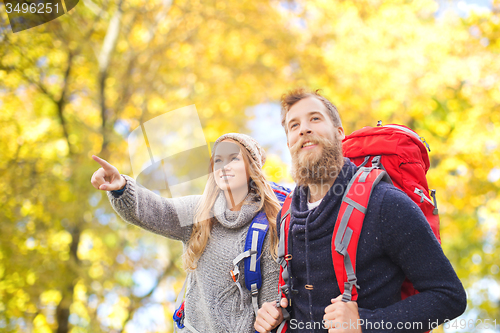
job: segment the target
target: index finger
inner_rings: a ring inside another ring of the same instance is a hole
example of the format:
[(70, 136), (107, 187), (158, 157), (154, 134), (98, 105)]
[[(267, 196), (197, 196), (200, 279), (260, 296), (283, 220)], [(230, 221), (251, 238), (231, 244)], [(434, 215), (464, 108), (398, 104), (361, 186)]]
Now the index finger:
[(336, 299), (331, 299), (331, 303), (335, 303), (338, 302), (343, 301), (342, 299), (343, 295), (341, 293), (340, 295), (335, 298)]
[(113, 168), (113, 166), (109, 163), (103, 159), (95, 155), (92, 155), (92, 158), (102, 166), (105, 170), (109, 170)]

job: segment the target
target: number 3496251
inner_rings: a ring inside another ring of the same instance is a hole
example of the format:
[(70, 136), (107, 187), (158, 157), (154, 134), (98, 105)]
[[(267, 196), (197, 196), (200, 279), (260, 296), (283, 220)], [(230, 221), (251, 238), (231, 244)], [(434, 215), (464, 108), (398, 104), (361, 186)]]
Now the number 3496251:
[(29, 3), (18, 4), (14, 7), (12, 3), (6, 3), (7, 13), (31, 13), (33, 14), (38, 13), (42, 14), (43, 13), (53, 13), (51, 12), (59, 13), (59, 4), (57, 3), (54, 4), (50, 3), (37, 3), (39, 4), (34, 3), (28, 4)]

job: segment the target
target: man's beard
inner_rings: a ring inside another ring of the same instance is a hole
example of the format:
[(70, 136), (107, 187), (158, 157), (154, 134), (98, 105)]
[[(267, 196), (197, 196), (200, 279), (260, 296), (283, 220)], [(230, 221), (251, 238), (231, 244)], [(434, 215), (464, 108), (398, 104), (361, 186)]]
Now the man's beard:
[[(342, 151), (342, 144), (340, 139), (336, 138), (332, 141), (319, 136), (304, 136), (295, 145), (290, 148), (292, 159), (292, 177), (298, 186), (320, 185), (328, 184), (337, 177), (344, 163)], [(310, 150), (301, 148), (305, 141), (309, 141), (314, 144), (318, 144), (318, 146)], [(316, 150), (321, 146), (321, 154)]]

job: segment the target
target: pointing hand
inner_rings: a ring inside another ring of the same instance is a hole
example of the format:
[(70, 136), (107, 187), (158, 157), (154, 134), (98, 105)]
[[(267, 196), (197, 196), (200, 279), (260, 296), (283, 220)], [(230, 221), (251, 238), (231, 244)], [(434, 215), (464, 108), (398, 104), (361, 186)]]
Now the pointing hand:
[(110, 191), (122, 189), (126, 184), (126, 180), (120, 174), (116, 167), (110, 164), (106, 161), (98, 157), (99, 156), (92, 155), (92, 158), (102, 166), (92, 175), (91, 182), (93, 186), (97, 189), (106, 191)]

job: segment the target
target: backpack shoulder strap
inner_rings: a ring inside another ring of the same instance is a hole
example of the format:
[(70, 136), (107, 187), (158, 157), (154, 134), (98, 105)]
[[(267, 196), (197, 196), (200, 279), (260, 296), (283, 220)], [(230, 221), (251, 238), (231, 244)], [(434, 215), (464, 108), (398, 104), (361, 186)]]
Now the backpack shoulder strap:
[(332, 259), (336, 277), (340, 291), (343, 294), (342, 301), (356, 301), (358, 296), (357, 289), (361, 288), (357, 285), (356, 270), (356, 256), (358, 243), (370, 197), (374, 187), (382, 180), (390, 181), (390, 179), (385, 171), (374, 167), (361, 167), (352, 178), (348, 185), (344, 195), (336, 222), (332, 240)]
[(273, 190), (274, 193), (281, 205), (284, 201), (287, 196), (291, 191), (291, 190), (287, 188), (277, 184), (273, 182), (269, 182), (269, 184)]
[(269, 223), (265, 214), (262, 210), (254, 219), (248, 231), (245, 243), (245, 251), (250, 251), (250, 256), (244, 259), (245, 284), (247, 289), (251, 291), (253, 307), (256, 315), (258, 310), (258, 291), (262, 285), (261, 262), (260, 262), (262, 255), (262, 250), (265, 237), (269, 228)]
[[(269, 228), (269, 222), (264, 211), (260, 211), (254, 218), (248, 230), (245, 242), (244, 252), (238, 255), (233, 261), (234, 266), (230, 273), (240, 292), (241, 298), (240, 308), (243, 309), (243, 293), (241, 285), (238, 279), (239, 275), (239, 263), (244, 260), (245, 284), (246, 288), (251, 292), (252, 298), (252, 303), (256, 317), (257, 316), (258, 306), (258, 292), (262, 285), (262, 278), (260, 262), (264, 241)], [(290, 190), (275, 183), (269, 182), (272, 189), (280, 203), (284, 201)]]
[[(281, 298), (287, 298), (289, 306), (291, 306), (289, 279), (289, 275), (287, 261), (291, 259), (291, 257), (288, 253), (288, 238), (291, 216), (291, 207), (293, 191), (287, 195), (282, 206), (282, 213), (280, 221), (280, 231), (278, 249), (278, 262), (280, 266), (279, 285), (277, 304), (279, 305)], [(282, 310), (284, 317), (284, 319), (277, 329), (276, 333), (282, 333), (287, 331), (288, 325), (288, 320), (290, 319), (290, 315), (287, 310), (283, 308)]]
[(280, 265), (280, 273), (279, 277), (280, 295), (279, 299), (283, 297), (289, 298), (289, 288), (288, 281), (289, 277), (287, 265), (287, 260), (291, 259), (288, 253), (288, 236), (291, 217), (291, 208), (292, 196), (293, 192), (291, 192), (285, 199), (284, 203), (282, 207), (282, 215), (280, 221), (280, 232), (278, 248), (278, 262)]
[(240, 292), (241, 298), (240, 309), (243, 309), (243, 293), (241, 285), (239, 281), (239, 264), (242, 260), (244, 261), (245, 283), (246, 288), (251, 291), (253, 308), (256, 315), (258, 310), (258, 291), (262, 285), (262, 277), (261, 273), (260, 262), (264, 240), (269, 228), (269, 223), (264, 211), (261, 211), (254, 217), (248, 230), (244, 248), (244, 252), (240, 253), (233, 261), (234, 268), (230, 272), (234, 282), (235, 282)]

